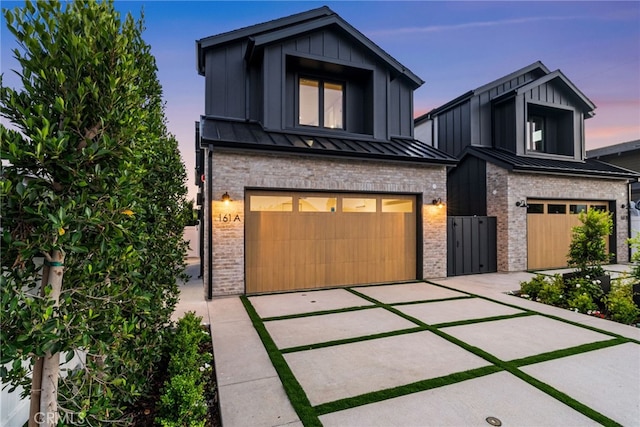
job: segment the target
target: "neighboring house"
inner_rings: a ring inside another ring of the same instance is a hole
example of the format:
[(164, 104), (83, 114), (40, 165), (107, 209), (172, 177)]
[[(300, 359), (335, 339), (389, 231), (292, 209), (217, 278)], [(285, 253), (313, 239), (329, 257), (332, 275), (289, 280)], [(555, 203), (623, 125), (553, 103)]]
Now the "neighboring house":
[[(640, 140), (626, 142), (587, 151), (586, 154), (587, 158), (598, 160), (628, 169), (635, 172), (640, 176)], [(640, 182), (632, 182), (630, 187), (631, 195), (631, 199), (636, 205), (640, 205)]]
[[(586, 152), (587, 158), (593, 159), (608, 163), (628, 169), (635, 172), (640, 176), (640, 140), (636, 140), (591, 150)], [(633, 237), (640, 233), (640, 182), (636, 181), (630, 184), (630, 203), (628, 204), (629, 222), (629, 236)]]
[(196, 41), (198, 72), (205, 77), (205, 109), (197, 130), (197, 173), (203, 210), (203, 268), (206, 298), (216, 295), (271, 292), (345, 285), (421, 279), (446, 275), (446, 210), (435, 204), (446, 199), (446, 168), (456, 164), (456, 159), (414, 138), (413, 93), (423, 81), (328, 8), (324, 7)]
[(628, 261), (627, 228), (628, 182), (635, 179), (634, 173), (609, 164), (585, 158), (584, 121), (594, 115), (595, 105), (560, 71), (551, 71), (539, 61), (528, 66), (469, 92), (416, 119), (416, 137), (445, 152), (460, 159), (458, 166), (450, 170), (448, 177), (448, 214), (454, 216), (489, 216), (497, 218), (497, 266), (499, 271), (522, 271), (566, 266), (572, 227), (579, 223), (576, 214), (590, 207), (613, 212), (614, 232), (609, 242), (610, 251), (618, 262)]

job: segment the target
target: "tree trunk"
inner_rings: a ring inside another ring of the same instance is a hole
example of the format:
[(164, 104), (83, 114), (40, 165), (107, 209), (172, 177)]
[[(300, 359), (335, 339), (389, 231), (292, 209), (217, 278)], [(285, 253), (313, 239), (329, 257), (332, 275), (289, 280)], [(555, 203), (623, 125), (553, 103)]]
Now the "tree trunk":
[[(40, 410), (40, 401), (41, 393), (42, 375), (43, 357), (38, 357), (34, 365), (32, 375), (32, 379), (30, 395), (30, 410), (28, 422), (28, 427), (37, 427), (38, 423), (36, 419), (36, 415)], [(50, 267), (45, 263), (43, 267), (40, 291), (39, 293), (42, 298), (45, 294), (45, 288), (48, 284)]]
[[(58, 352), (54, 354), (47, 352), (43, 360), (40, 409), (42, 420), (42, 425), (49, 426), (56, 426), (59, 418), (57, 405), (58, 401), (58, 387), (60, 356)], [(51, 287), (51, 292), (49, 298), (54, 301), (54, 306), (58, 306), (61, 292), (64, 269), (64, 261), (65, 255), (63, 251), (55, 250), (49, 255), (44, 255), (47, 261), (50, 269), (49, 274), (49, 284)]]

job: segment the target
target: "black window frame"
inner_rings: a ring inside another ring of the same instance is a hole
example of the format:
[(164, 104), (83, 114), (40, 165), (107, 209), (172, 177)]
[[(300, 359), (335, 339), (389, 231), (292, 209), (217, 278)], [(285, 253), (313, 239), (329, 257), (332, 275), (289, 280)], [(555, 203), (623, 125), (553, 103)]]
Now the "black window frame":
[[(564, 156), (573, 157), (575, 154), (575, 148), (574, 144), (576, 129), (575, 130), (574, 119), (575, 111), (571, 108), (563, 106), (541, 104), (536, 102), (527, 102), (526, 110), (525, 149), (527, 153), (542, 155)], [(531, 124), (535, 119), (540, 119), (541, 123), (542, 139), (540, 143), (540, 148), (536, 149), (533, 143), (533, 130)]]
[[(297, 127), (309, 129), (316, 129), (336, 131), (342, 131), (346, 130), (346, 91), (347, 81), (310, 74), (298, 74), (296, 77), (295, 93), (296, 117), (295, 123)], [(302, 79), (313, 80), (318, 82), (318, 126), (303, 124), (300, 123), (300, 88)], [(341, 127), (328, 127), (324, 126), (324, 87), (326, 83), (341, 85), (342, 87), (342, 120)]]

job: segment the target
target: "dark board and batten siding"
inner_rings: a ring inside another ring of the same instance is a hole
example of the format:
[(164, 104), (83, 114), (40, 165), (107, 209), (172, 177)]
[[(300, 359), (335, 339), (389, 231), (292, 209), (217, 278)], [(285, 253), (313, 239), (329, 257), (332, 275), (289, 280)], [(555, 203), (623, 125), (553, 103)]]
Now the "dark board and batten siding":
[(376, 139), (387, 140), (391, 137), (413, 137), (413, 86), (402, 76), (393, 79), (388, 67), (338, 28), (330, 27), (264, 46), (263, 55), (255, 54), (249, 64), (244, 60), (248, 41), (235, 41), (206, 51), (205, 115), (243, 120), (250, 119), (262, 123), (266, 129), (275, 130), (290, 129), (296, 127), (296, 72), (300, 69), (316, 69), (319, 73), (332, 72), (340, 79), (342, 75), (347, 81), (345, 97), (347, 103), (345, 129), (348, 133), (370, 135)]
[(486, 161), (474, 157), (468, 156), (455, 167), (450, 171), (447, 177), (447, 215), (452, 216), (471, 216), (475, 215), (480, 216), (486, 215), (487, 211), (486, 198)]
[(227, 45), (219, 49), (207, 50), (205, 96), (205, 114), (240, 119), (244, 119), (246, 115), (245, 83), (246, 79), (246, 68), (244, 64), (244, 54), (247, 44), (238, 42)]
[(438, 116), (438, 128), (437, 126), (439, 148), (451, 155), (456, 156), (470, 143), (471, 134), (470, 133), (470, 102), (468, 101), (449, 110)]

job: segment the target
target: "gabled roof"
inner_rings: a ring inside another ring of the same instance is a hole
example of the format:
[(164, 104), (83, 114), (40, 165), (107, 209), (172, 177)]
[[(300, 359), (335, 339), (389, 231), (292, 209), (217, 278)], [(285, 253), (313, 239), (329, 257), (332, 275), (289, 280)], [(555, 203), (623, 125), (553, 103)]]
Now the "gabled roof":
[(457, 164), (457, 159), (422, 142), (411, 138), (397, 138), (393, 137), (389, 140), (381, 141), (368, 139), (364, 136), (337, 136), (333, 134), (321, 135), (317, 133), (284, 132), (266, 131), (260, 124), (255, 122), (237, 121), (207, 117), (201, 117), (201, 132), (202, 144), (208, 144), (214, 147), (272, 152), (281, 152), (338, 157), (358, 158), (428, 164), (447, 165), (453, 165)]
[(577, 176), (585, 176), (605, 178), (628, 179), (636, 180), (640, 175), (636, 172), (607, 163), (589, 159), (582, 161), (574, 161), (523, 156), (519, 156), (514, 153), (498, 148), (493, 148), (473, 146), (469, 146), (464, 151), (461, 158), (468, 156), (473, 156), (497, 165), (510, 171), (553, 174)]
[(626, 142), (590, 150), (586, 152), (588, 158), (598, 158), (602, 156), (621, 155), (625, 153), (634, 152), (640, 152), (640, 140), (634, 140)]
[(559, 69), (552, 72), (539, 60), (529, 65), (493, 81), (468, 92), (422, 115), (415, 119), (415, 123), (418, 124), (431, 117), (458, 105), (477, 95), (490, 90), (495, 87), (502, 85), (523, 74), (532, 73), (538, 75), (538, 78), (524, 82), (518, 86), (497, 96), (493, 100), (497, 100), (525, 92), (550, 81), (557, 82), (575, 95), (575, 97), (582, 106), (584, 111), (591, 113), (596, 108), (595, 104), (584, 95)]
[(524, 84), (502, 95), (504, 96), (508, 96), (508, 94), (519, 94), (524, 93), (532, 89), (540, 86), (551, 81), (562, 86), (571, 93), (574, 97), (582, 106), (583, 111), (591, 113), (596, 108), (595, 104), (580, 91), (560, 70), (555, 70), (545, 76)]
[(396, 73), (406, 76), (416, 88), (425, 82), (344, 20), (328, 7), (324, 6), (319, 8), (263, 23), (204, 38), (196, 41), (197, 51), (197, 67), (199, 74), (204, 75), (205, 69), (205, 51), (210, 48), (219, 46), (242, 39), (247, 39), (249, 45), (245, 57), (250, 60), (254, 48), (272, 43), (310, 31), (330, 26), (336, 26), (367, 49), (381, 60)]

